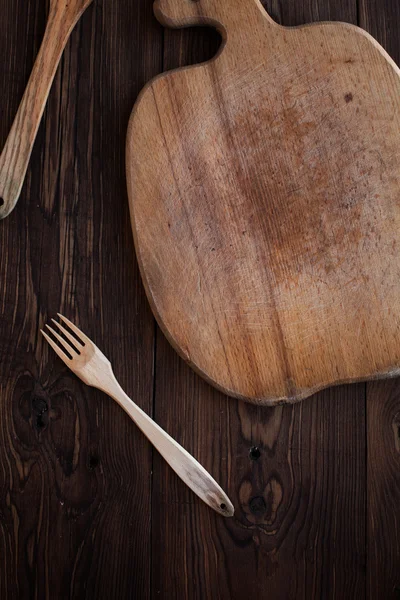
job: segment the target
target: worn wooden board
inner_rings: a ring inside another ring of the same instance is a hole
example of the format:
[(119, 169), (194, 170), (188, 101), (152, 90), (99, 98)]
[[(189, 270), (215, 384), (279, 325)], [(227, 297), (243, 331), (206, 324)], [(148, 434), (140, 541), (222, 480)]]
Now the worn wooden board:
[(207, 379), (229, 394), (265, 404), (296, 400), (332, 383), (397, 375), (400, 365), (400, 301), (399, 212), (400, 71), (379, 44), (366, 33), (349, 24), (329, 23), (297, 28), (284, 28), (273, 22), (257, 0), (199, 0), (159, 0), (155, 5), (156, 16), (166, 25), (176, 27), (209, 22), (220, 29), (225, 44), (212, 62), (160, 76), (147, 86), (134, 108), (127, 139), (127, 179), (136, 250), (150, 303), (167, 337), (184, 358)]

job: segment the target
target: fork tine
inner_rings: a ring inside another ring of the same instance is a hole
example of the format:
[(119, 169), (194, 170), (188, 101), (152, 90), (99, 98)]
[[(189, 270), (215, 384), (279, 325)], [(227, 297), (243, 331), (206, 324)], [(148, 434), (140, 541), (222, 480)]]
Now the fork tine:
[(79, 353), (79, 347), (81, 347), (81, 345), (79, 341), (67, 331), (67, 329), (54, 319), (52, 318), (51, 320), (60, 330), (68, 339), (71, 343), (72, 344), (74, 349)]
[(47, 329), (49, 329), (53, 335), (60, 343), (63, 348), (72, 355), (72, 357), (76, 356), (78, 353), (76, 349), (60, 335), (51, 327), (47, 324), (46, 325)]
[(84, 345), (86, 343), (92, 343), (90, 339), (75, 325), (68, 319), (64, 316), (59, 313), (57, 313), (60, 319), (64, 321), (74, 332), (80, 339), (79, 341)]
[(42, 334), (53, 349), (59, 357), (62, 360), (67, 364), (72, 361), (71, 360), (55, 343), (47, 334), (47, 333), (42, 330), (40, 330)]

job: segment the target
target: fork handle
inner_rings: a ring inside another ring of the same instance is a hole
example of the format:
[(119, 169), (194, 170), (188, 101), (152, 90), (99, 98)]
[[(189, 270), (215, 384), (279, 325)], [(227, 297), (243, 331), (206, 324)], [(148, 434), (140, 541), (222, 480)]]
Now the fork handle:
[(226, 517), (233, 516), (234, 508), (229, 498), (219, 485), (199, 462), (181, 446), (126, 395), (115, 378), (111, 386), (105, 392), (120, 405), (137, 425), (166, 461), (189, 488), (210, 507), (220, 514)]
[(53, 80), (63, 51), (73, 28), (80, 15), (67, 15), (65, 11), (57, 7), (61, 4), (55, 5), (50, 4), (50, 10), (43, 40), (21, 102), (1, 155), (0, 160), (0, 219), (4, 218), (12, 211), (18, 200), (24, 181), (30, 157)]

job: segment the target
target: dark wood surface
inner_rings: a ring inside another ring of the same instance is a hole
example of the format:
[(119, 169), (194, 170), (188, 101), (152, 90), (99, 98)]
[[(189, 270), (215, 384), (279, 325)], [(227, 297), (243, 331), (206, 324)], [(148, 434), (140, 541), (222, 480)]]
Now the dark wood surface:
[[(0, 224), (0, 599), (41, 598), (233, 599), (246, 598), (291, 599), (348, 598), (395, 599), (400, 598), (400, 381), (353, 385), (327, 390), (295, 406), (262, 409), (226, 398), (200, 379), (180, 360), (155, 326), (139, 276), (131, 237), (124, 173), (124, 138), (130, 111), (140, 88), (157, 72), (211, 57), (218, 46), (218, 36), (210, 30), (164, 31), (153, 18), (151, 0), (95, 0), (72, 35), (56, 78), (20, 200), (13, 214)], [(59, 310), (77, 322), (109, 356), (124, 389), (207, 467), (228, 491), (236, 507), (235, 519), (223, 520), (198, 501), (165, 464), (117, 405), (104, 395), (81, 384), (43, 343), (38, 329)], [(47, 8), (45, 0), (0, 0), (0, 73), (2, 78), (0, 143), (4, 143), (44, 31)], [(265, 4), (274, 18), (287, 26), (326, 18), (359, 23), (377, 37), (400, 63), (400, 10), (397, 0), (272, 0)]]

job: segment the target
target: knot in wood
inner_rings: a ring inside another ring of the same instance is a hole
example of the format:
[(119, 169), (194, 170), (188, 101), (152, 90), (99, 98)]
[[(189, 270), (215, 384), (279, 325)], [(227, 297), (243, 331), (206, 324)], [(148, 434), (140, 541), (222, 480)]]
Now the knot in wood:
[(258, 496), (254, 497), (250, 500), (249, 505), (250, 510), (255, 516), (259, 516), (263, 515), (266, 509), (266, 503), (263, 497), (261, 496)]

